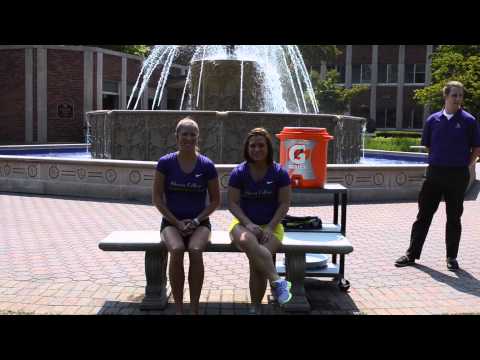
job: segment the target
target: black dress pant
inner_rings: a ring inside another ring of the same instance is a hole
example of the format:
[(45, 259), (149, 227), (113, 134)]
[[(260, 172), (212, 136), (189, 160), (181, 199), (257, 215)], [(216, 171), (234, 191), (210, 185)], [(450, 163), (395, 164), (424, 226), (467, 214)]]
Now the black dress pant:
[(468, 185), (470, 176), (468, 167), (449, 167), (429, 166), (427, 169), (427, 175), (419, 195), (418, 201), (419, 211), (415, 222), (412, 227), (410, 245), (406, 253), (409, 258), (419, 259), (431, 222), (436, 211), (443, 196), (446, 204), (446, 213), (447, 217), (446, 230), (446, 256), (450, 258), (457, 258), (462, 227), (461, 222), (465, 192)]

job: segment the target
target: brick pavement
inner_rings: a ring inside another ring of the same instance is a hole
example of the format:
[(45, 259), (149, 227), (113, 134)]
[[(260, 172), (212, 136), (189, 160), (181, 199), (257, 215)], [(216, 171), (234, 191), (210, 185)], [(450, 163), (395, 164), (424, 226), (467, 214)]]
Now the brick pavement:
[[(144, 293), (144, 253), (129, 252), (121, 253), (99, 251), (97, 242), (115, 230), (145, 230), (159, 228), (160, 216), (152, 205), (70, 198), (0, 193), (0, 312), (18, 311), (39, 314), (144, 314), (137, 307)], [(478, 180), (466, 201), (463, 219), (463, 232), (459, 255), (461, 271), (453, 273), (446, 270), (444, 234), (445, 220), (445, 206), (441, 205), (433, 221), (421, 259), (415, 267), (395, 268), (392, 262), (406, 250), (411, 226), (417, 211), (417, 204), (413, 202), (378, 204), (349, 204), (346, 233), (356, 249), (346, 257), (346, 277), (352, 284), (349, 293), (342, 293), (329, 280), (307, 279), (307, 294), (313, 306), (313, 314), (435, 314), (480, 313), (480, 225), (478, 221), (480, 202), (477, 198), (480, 186)], [(244, 254), (208, 253), (205, 257), (205, 280), (201, 300), (201, 311), (205, 314), (246, 314), (248, 307), (248, 263)], [(324, 220), (332, 216), (331, 205), (295, 207), (290, 210), (293, 215), (319, 214)], [(219, 210), (212, 217), (213, 229), (225, 229), (232, 217), (227, 210)], [(278, 314), (278, 310), (268, 305), (265, 297), (265, 314)], [(170, 304), (165, 311), (147, 312), (153, 314), (173, 314), (174, 307)], [(188, 285), (185, 292), (185, 299), (188, 307)]]

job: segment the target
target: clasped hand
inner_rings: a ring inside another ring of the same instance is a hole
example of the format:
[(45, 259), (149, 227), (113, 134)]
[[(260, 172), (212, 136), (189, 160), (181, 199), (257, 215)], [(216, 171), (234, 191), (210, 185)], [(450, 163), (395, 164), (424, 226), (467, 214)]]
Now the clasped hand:
[(270, 241), (273, 237), (273, 230), (269, 227), (268, 226), (263, 229), (258, 225), (251, 223), (246, 226), (246, 228), (254, 234), (258, 240), (260, 244), (264, 244)]
[(182, 236), (189, 236), (194, 232), (197, 227), (193, 221), (192, 219), (179, 220), (177, 228)]

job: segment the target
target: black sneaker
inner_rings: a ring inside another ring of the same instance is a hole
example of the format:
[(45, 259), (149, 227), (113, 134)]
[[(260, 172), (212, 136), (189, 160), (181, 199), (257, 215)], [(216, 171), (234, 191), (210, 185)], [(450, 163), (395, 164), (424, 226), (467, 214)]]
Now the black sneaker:
[(395, 266), (398, 267), (402, 267), (412, 265), (415, 263), (415, 259), (410, 259), (408, 256), (404, 255), (405, 256), (402, 256), (395, 261)]
[(447, 258), (447, 269), (452, 271), (460, 269), (458, 263), (456, 259)]

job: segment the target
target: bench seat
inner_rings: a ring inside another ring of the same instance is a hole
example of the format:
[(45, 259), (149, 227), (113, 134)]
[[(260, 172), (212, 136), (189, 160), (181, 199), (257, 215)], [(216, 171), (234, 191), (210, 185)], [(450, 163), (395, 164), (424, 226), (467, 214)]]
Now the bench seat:
[[(353, 247), (346, 237), (338, 233), (320, 233), (298, 232), (286, 232), (282, 242), (282, 246), (279, 250), (280, 253), (288, 252), (325, 253), (347, 254), (353, 251)], [(162, 246), (159, 231), (149, 231), (117, 231), (113, 232), (99, 243), (99, 248), (105, 251), (144, 251), (157, 249)], [(210, 242), (205, 252), (240, 252), (237, 248), (231, 244), (231, 240), (227, 231), (212, 231)]]
[[(343, 278), (344, 272), (344, 256), (352, 252), (353, 247), (347, 238), (339, 233), (309, 232), (286, 232), (279, 253), (285, 253), (285, 270), (286, 276), (292, 283), (292, 299), (285, 307), (285, 311), (298, 312), (307, 312), (311, 309), (307, 300), (304, 285), (304, 280), (306, 273), (306, 262), (305, 253), (333, 254), (334, 264), (336, 260), (336, 254), (340, 255), (340, 265), (337, 272), (328, 275), (337, 279), (341, 288), (348, 289), (348, 282)], [(146, 231), (115, 231), (99, 242), (99, 249), (106, 251), (145, 251), (145, 270), (147, 282), (145, 297), (141, 305), (141, 309), (163, 309), (167, 306), (166, 285), (166, 273), (168, 253), (158, 230), (148, 230)], [(231, 242), (228, 231), (212, 231), (210, 242), (205, 252), (241, 252)]]

